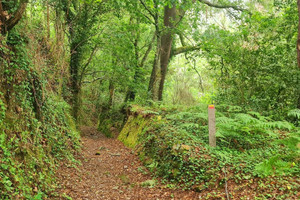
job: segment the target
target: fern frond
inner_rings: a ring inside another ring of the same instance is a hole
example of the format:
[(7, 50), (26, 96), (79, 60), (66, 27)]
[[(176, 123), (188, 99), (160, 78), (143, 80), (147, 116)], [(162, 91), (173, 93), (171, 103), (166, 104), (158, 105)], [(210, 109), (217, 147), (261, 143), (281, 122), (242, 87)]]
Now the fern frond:
[(288, 112), (288, 116), (290, 117), (293, 117), (299, 119), (300, 119), (300, 109), (293, 109), (295, 110), (291, 110)]
[(243, 123), (248, 124), (257, 123), (261, 123), (261, 121), (259, 121), (259, 120), (255, 118), (250, 115), (242, 113), (238, 114), (237, 115), (236, 113), (235, 118)]
[(272, 122), (264, 123), (265, 126), (269, 128), (276, 128), (280, 130), (287, 130), (291, 131), (293, 129), (293, 125), (290, 123), (286, 121), (276, 121)]
[(216, 122), (219, 123), (226, 124), (234, 122), (234, 119), (226, 117), (218, 117), (217, 119), (216, 117)]
[(250, 111), (246, 113), (248, 113), (248, 114), (253, 116), (262, 121), (266, 121), (270, 119), (266, 117), (261, 115), (260, 113), (252, 111)]

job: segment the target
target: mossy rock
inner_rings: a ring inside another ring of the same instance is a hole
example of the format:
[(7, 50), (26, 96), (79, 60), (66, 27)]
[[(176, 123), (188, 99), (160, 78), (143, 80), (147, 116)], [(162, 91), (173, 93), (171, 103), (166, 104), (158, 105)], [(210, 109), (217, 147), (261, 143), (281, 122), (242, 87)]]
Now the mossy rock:
[(152, 121), (152, 118), (150, 117), (145, 117), (141, 115), (133, 115), (129, 117), (126, 123), (118, 137), (118, 141), (119, 140), (124, 143), (127, 147), (134, 148), (135, 148), (138, 142), (138, 139), (139, 137), (142, 133), (145, 128), (147, 128), (148, 124)]

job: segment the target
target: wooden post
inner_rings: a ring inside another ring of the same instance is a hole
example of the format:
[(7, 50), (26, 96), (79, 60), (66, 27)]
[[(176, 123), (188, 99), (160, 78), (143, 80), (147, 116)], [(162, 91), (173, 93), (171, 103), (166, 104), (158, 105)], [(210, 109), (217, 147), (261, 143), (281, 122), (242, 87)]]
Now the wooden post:
[(209, 145), (212, 147), (216, 147), (216, 128), (215, 111), (215, 106), (213, 105), (209, 105), (208, 108), (208, 117), (209, 133)]

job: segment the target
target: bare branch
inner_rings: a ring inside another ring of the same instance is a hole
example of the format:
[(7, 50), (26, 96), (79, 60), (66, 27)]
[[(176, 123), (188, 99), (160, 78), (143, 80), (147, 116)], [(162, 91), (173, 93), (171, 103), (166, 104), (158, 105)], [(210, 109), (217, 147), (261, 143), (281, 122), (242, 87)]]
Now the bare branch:
[(235, 10), (243, 12), (247, 12), (251, 14), (251, 12), (249, 10), (239, 7), (235, 5), (222, 5), (210, 2), (207, 0), (197, 0), (201, 3), (203, 3), (210, 7), (212, 7), (220, 9), (226, 9), (230, 8)]
[(140, 67), (143, 67), (146, 60), (148, 56), (152, 49), (154, 41), (155, 41), (156, 35), (155, 33), (151, 41), (145, 54), (142, 59), (141, 64), (140, 62)]
[(155, 16), (152, 12), (145, 4), (143, 1), (144, 0), (139, 0), (140, 2), (143, 6), (154, 19), (155, 19)]
[[(100, 37), (106, 28), (108, 26), (106, 26), (100, 31), (102, 32), (96, 32), (95, 34), (91, 35), (87, 38), (83, 40), (82, 40), (72, 49), (71, 50), (71, 54), (73, 54), (79, 46), (90, 40), (91, 38), (97, 35), (98, 35), (98, 39)], [(100, 27), (100, 25), (99, 25), (97, 29), (101, 28)]]
[(83, 78), (85, 74), (85, 72), (91, 61), (94, 56), (98, 50), (98, 45), (96, 44), (91, 53), (89, 58), (87, 62), (84, 66), (82, 70), (79, 83), (81, 84)]
[(186, 46), (186, 43), (184, 37), (182, 33), (179, 33), (178, 35), (180, 39), (181, 44), (182, 46)]

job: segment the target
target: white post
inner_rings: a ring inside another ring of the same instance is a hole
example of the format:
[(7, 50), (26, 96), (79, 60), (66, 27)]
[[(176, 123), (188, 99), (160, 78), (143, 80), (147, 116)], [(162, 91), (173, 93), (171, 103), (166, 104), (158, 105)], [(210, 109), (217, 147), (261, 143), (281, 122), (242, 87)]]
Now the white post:
[(208, 118), (209, 134), (209, 145), (212, 147), (216, 147), (216, 127), (215, 110), (215, 106), (213, 105), (209, 105), (208, 108)]

